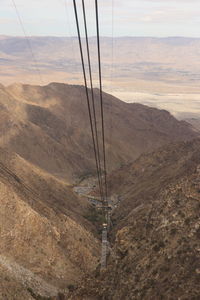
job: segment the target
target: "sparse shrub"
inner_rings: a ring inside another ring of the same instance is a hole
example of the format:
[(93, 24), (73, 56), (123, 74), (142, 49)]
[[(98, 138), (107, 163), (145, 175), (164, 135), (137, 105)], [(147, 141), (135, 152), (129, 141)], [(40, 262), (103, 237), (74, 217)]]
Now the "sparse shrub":
[(150, 269), (150, 264), (147, 264), (146, 267), (147, 270)]
[(146, 224), (146, 229), (152, 229), (153, 228), (153, 224), (149, 222)]
[(146, 293), (146, 289), (142, 289), (141, 293), (140, 294), (141, 299), (143, 299)]
[(139, 282), (139, 280), (140, 278), (138, 274), (135, 274), (135, 282)]
[(132, 269), (129, 265), (128, 268), (127, 266), (125, 270), (126, 272), (127, 273), (131, 273)]
[(153, 279), (148, 279), (148, 284), (151, 288), (152, 287), (155, 285), (155, 280)]
[(180, 255), (184, 253), (183, 249), (180, 249), (177, 251), (177, 255)]
[(179, 205), (180, 203), (179, 199), (176, 199), (175, 202), (176, 205)]
[(165, 265), (161, 267), (160, 270), (160, 271), (164, 272), (168, 272), (170, 269), (168, 265)]
[(9, 281), (11, 280), (7, 277), (3, 278), (6, 280), (4, 281)]
[(185, 216), (185, 214), (181, 211), (178, 212), (178, 213), (180, 217), (184, 218)]
[(155, 276), (158, 272), (156, 269), (152, 271), (152, 275)]
[(75, 286), (73, 284), (69, 284), (67, 287), (70, 292), (74, 291), (75, 290)]
[(170, 231), (171, 236), (172, 235), (175, 235), (177, 231), (177, 229), (176, 228), (172, 228)]
[(52, 300), (52, 298), (50, 297), (46, 297), (39, 295), (35, 294), (35, 292), (31, 289), (33, 288), (28, 287), (27, 290), (35, 300)]
[(185, 219), (184, 223), (187, 225), (189, 225), (191, 221), (189, 217)]
[(165, 243), (162, 241), (161, 240), (158, 244), (154, 245), (153, 250), (157, 252), (160, 251), (161, 248), (165, 247)]
[(58, 300), (65, 300), (66, 299), (64, 295), (62, 293), (58, 293)]

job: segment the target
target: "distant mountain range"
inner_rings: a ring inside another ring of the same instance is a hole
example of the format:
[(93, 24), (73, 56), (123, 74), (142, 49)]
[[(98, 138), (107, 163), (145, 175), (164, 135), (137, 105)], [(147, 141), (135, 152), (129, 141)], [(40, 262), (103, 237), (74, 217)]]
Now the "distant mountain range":
[[(133, 37), (125, 37), (113, 38), (105, 37), (101, 39), (101, 55), (103, 87), (104, 91), (109, 93), (127, 102), (135, 102), (167, 110), (180, 119), (190, 118), (193, 117), (198, 118), (200, 103), (199, 87), (200, 83), (200, 39), (196, 38), (171, 37), (167, 38)], [(0, 36), (0, 83), (8, 85), (18, 82), (30, 84), (43, 85), (52, 82), (61, 82), (71, 84), (83, 84), (83, 80), (78, 41), (76, 37), (29, 37), (28, 40), (23, 37), (18, 37)], [(98, 77), (97, 52), (96, 41), (96, 37), (89, 38), (90, 46), (94, 86), (99, 88)], [(83, 49), (85, 54), (85, 40), (83, 39)]]
[[(101, 38), (101, 47), (104, 89), (108, 91), (119, 89), (127, 91), (138, 90), (178, 92), (198, 92), (198, 88), (200, 81), (200, 39), (190, 38), (176, 38), (124, 37), (111, 39), (113, 38)], [(31, 52), (29, 45), (24, 37), (18, 37), (0, 36), (0, 62), (1, 66), (0, 77), (0, 82), (5, 83), (11, 83), (26, 80), (27, 83), (35, 83), (39, 84), (54, 81), (73, 83), (82, 82), (79, 48), (77, 38), (61, 37), (30, 37), (29, 41), (32, 48), (33, 56)], [(96, 38), (90, 38), (91, 54), (95, 82), (97, 79)], [(38, 66), (35, 69), (35, 60)]]

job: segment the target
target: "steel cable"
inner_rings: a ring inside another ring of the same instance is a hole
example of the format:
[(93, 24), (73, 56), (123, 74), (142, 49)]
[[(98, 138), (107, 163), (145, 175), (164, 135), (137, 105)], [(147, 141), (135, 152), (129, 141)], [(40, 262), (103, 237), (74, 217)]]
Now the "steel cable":
[(88, 110), (90, 125), (92, 136), (93, 145), (95, 158), (96, 166), (97, 173), (99, 186), (99, 190), (102, 201), (104, 200), (103, 197), (102, 191), (101, 190), (101, 186), (100, 175), (98, 165), (97, 152), (96, 148), (94, 131), (93, 126), (91, 110), (90, 105), (88, 89), (87, 82), (85, 66), (84, 58), (83, 53), (81, 38), (80, 31), (78, 15), (77, 11), (76, 0), (73, 0), (74, 11), (75, 15), (76, 24), (78, 36), (79, 46), (80, 50), (81, 60), (82, 67), (84, 80), (85, 90), (87, 102)]

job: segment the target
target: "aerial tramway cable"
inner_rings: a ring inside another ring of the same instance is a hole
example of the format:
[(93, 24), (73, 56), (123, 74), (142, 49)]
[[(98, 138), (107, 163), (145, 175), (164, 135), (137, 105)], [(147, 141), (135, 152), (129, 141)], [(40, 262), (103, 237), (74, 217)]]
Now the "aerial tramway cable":
[(102, 242), (101, 263), (101, 271), (105, 270), (107, 266), (108, 243), (107, 235), (109, 230), (109, 225), (110, 215), (108, 209), (108, 203), (107, 176), (106, 162), (105, 139), (104, 119), (103, 100), (102, 83), (101, 62), (100, 39), (99, 34), (99, 23), (98, 6), (98, 2), (99, 1), (95, 0), (96, 21), (97, 39), (98, 59), (99, 78), (100, 96), (101, 117), (102, 136), (103, 156), (104, 172), (105, 188), (104, 209), (105, 219), (106, 217), (106, 222), (103, 226), (102, 233)]
[(99, 21), (98, 4), (98, 0), (95, 0), (96, 21), (97, 39), (98, 58), (99, 79), (100, 95), (101, 114), (101, 119), (102, 135), (103, 153), (103, 158), (104, 172), (105, 190), (105, 194), (104, 203), (106, 207), (108, 205), (108, 201), (107, 196), (108, 196), (107, 185), (107, 172), (106, 163), (105, 138), (104, 119), (103, 101), (102, 82), (101, 62), (101, 53), (100, 46), (99, 27)]
[(103, 190), (102, 175), (100, 155), (99, 145), (99, 141), (97, 127), (97, 121), (95, 103), (93, 85), (93, 81), (91, 64), (90, 53), (88, 37), (87, 22), (85, 7), (85, 1), (83, 0), (82, 1), (83, 16), (84, 22), (85, 35), (86, 41), (87, 55), (89, 72), (90, 84), (91, 90), (92, 104), (93, 116), (94, 120), (95, 136), (97, 149), (97, 153), (98, 165), (100, 177), (101, 191), (103, 196)]
[[(110, 84), (109, 89), (112, 95), (113, 89), (113, 84), (114, 66), (114, 0), (111, 0), (111, 12), (112, 16), (111, 21), (111, 59), (110, 76)], [(112, 141), (113, 127), (113, 116), (112, 111), (113, 109), (112, 100), (110, 101), (109, 114), (109, 124), (110, 122), (109, 131), (109, 137), (110, 149), (112, 149), (112, 145), (113, 139)], [(110, 154), (109, 160), (111, 156), (111, 151), (109, 151), (109, 156)], [(108, 189), (110, 188), (108, 185)], [(111, 170), (107, 171), (110, 172)], [(111, 166), (111, 163), (110, 164)]]
[[(92, 79), (92, 75), (90, 57), (88, 37), (87, 30), (87, 25), (86, 18), (84, 1), (82, 1), (83, 9), (84, 21), (87, 44), (88, 62), (88, 63), (90, 75), (91, 91), (92, 97), (92, 107), (94, 119), (95, 129), (93, 127), (92, 114), (90, 106), (89, 95), (88, 91), (87, 80), (84, 61), (82, 46), (80, 33), (78, 17), (76, 5), (76, 0), (73, 0), (74, 5), (74, 9), (76, 21), (78, 35), (80, 51), (81, 55), (81, 59), (83, 71), (85, 87), (89, 116), (93, 143), (95, 158), (97, 172), (100, 195), (102, 201), (104, 200), (102, 179), (101, 168), (100, 156), (98, 136), (97, 127), (96, 113), (94, 101), (94, 96)], [(35, 69), (39, 76), (40, 80), (42, 83), (42, 79), (40, 71), (38, 67), (36, 58), (33, 51), (31, 43), (27, 34), (22, 20), (16, 4), (15, 0), (11, 0), (16, 13), (19, 23), (21, 27), (29, 49), (31, 54)], [(95, 141), (96, 138), (96, 143)]]
[[(92, 104), (92, 111), (90, 105), (90, 100), (87, 81), (85, 64), (84, 60), (83, 51), (80, 32), (78, 15), (77, 11), (76, 0), (73, 0), (74, 11), (78, 36), (79, 45), (81, 57), (81, 61), (83, 73), (84, 81), (88, 110), (93, 145), (95, 158), (96, 168), (98, 180), (100, 196), (102, 201), (102, 206), (104, 209), (105, 217), (109, 220), (108, 204), (107, 175), (106, 159), (105, 142), (104, 114), (103, 105), (102, 79), (101, 64), (101, 55), (100, 46), (99, 27), (98, 4), (98, 0), (95, 0), (96, 22), (97, 38), (98, 60), (99, 85), (100, 89), (100, 107), (102, 139), (103, 161), (104, 182), (105, 186), (103, 190), (101, 163), (97, 125), (96, 110), (95, 106), (93, 84), (90, 54), (88, 36), (87, 28), (87, 24), (84, 0), (82, 0), (82, 5), (84, 22), (86, 41), (87, 54), (89, 71), (90, 84), (91, 88)], [(38, 72), (41, 82), (41, 74), (39, 69), (37, 63), (32, 47), (31, 43), (27, 35), (20, 15), (14, 0), (12, 0), (13, 5), (15, 10), (20, 24), (25, 37), (32, 56), (36, 71)], [(107, 256), (107, 250), (108, 246), (107, 235), (109, 229), (107, 224), (103, 224), (102, 237), (102, 246), (101, 267), (103, 270), (106, 266)], [(92, 126), (94, 121), (94, 127)]]
[(85, 66), (84, 58), (83, 53), (82, 45), (80, 32), (78, 15), (77, 11), (76, 0), (73, 0), (74, 11), (75, 15), (76, 24), (78, 36), (79, 45), (80, 51), (82, 68), (83, 72), (84, 82), (86, 95), (87, 101), (88, 111), (89, 115), (90, 125), (92, 136), (93, 145), (95, 158), (97, 173), (99, 186), (100, 194), (102, 200), (103, 202), (103, 195), (101, 190), (101, 186), (100, 175), (98, 165), (97, 151), (96, 148), (94, 131), (92, 119), (91, 109), (90, 105), (88, 88), (87, 83), (86, 73)]

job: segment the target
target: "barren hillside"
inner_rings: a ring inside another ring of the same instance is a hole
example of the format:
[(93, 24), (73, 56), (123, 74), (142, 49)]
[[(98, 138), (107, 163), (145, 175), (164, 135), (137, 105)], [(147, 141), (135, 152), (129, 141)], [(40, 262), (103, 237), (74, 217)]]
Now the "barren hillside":
[[(1, 199), (0, 226), (1, 230), (0, 253), (0, 266), (5, 269), (8, 274), (8, 278), (12, 277), (13, 287), (15, 282), (23, 285), (23, 289), (32, 289), (36, 294), (46, 296), (53, 296), (64, 289), (68, 286), (76, 284), (82, 276), (96, 267), (99, 257), (99, 242), (95, 236), (95, 230), (89, 222), (83, 217), (87, 210), (87, 204), (73, 194), (72, 189), (52, 176), (28, 163), (18, 156), (1, 150), (0, 173), (0, 191)], [(1, 288), (0, 292), (3, 293)]]
[(199, 191), (200, 183), (199, 165), (200, 161), (199, 152), (200, 140), (191, 142), (181, 143), (159, 150), (152, 154), (144, 155), (134, 163), (114, 173), (111, 180), (113, 192), (117, 192), (121, 197), (121, 202), (113, 216), (114, 226), (112, 234), (112, 246), (107, 269), (102, 275), (96, 273), (96, 281), (90, 277), (82, 283), (81, 287), (71, 299), (103, 299), (136, 300), (199, 299), (200, 291), (199, 287), (200, 273), (199, 255), (200, 245), (199, 239), (200, 225), (199, 219), (200, 203)]

